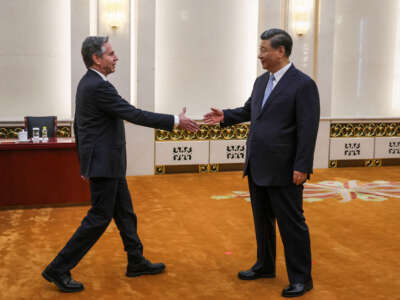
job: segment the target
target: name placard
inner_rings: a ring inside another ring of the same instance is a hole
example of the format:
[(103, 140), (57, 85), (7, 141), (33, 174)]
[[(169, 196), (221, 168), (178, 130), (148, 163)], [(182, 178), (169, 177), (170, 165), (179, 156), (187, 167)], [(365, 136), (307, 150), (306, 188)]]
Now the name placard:
[(208, 164), (209, 158), (209, 141), (178, 141), (176, 142), (156, 142), (155, 161), (156, 165), (189, 165), (204, 164)]
[(210, 164), (225, 163), (244, 163), (246, 154), (246, 140), (217, 140), (213, 141), (210, 141)]
[(369, 159), (374, 157), (374, 138), (332, 138), (330, 141), (330, 160), (344, 160), (365, 159)]
[(400, 138), (398, 137), (377, 137), (375, 140), (375, 158), (400, 158)]

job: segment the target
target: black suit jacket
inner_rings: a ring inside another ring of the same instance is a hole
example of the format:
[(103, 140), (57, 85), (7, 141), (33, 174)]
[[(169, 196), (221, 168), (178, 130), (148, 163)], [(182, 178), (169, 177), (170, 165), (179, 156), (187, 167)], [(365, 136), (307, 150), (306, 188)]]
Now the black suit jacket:
[(78, 149), (80, 164), (80, 171), (82, 175), (88, 178), (93, 177), (107, 177), (116, 178), (125, 177), (126, 173), (126, 151), (125, 130), (123, 120), (131, 122), (139, 125), (167, 130), (172, 130), (174, 125), (174, 116), (172, 115), (154, 113), (141, 110), (136, 108), (123, 99), (111, 83), (102, 79), (99, 74), (89, 69), (80, 81), (78, 85), (76, 97), (76, 107), (74, 123), (75, 136)]
[(256, 79), (251, 96), (242, 108), (224, 110), (224, 121), (220, 126), (226, 126), (242, 122), (251, 121), (250, 130), (247, 142), (246, 161), (244, 175), (248, 175), (249, 171), (256, 184), (262, 186), (285, 186), (293, 181), (293, 170), (311, 174), (313, 169), (313, 159), (316, 140), (319, 123), (320, 111), (319, 96), (316, 84), (310, 77), (298, 70), (292, 65), (274, 88), (262, 110), (261, 105), (270, 73), (265, 73)]

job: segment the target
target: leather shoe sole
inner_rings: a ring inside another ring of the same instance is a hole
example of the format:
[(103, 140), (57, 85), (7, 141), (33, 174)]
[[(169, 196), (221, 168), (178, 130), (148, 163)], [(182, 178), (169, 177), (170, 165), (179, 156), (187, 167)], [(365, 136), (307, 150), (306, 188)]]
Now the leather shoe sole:
[(150, 269), (141, 271), (133, 272), (127, 272), (126, 275), (128, 277), (135, 277), (143, 275), (153, 275), (161, 273), (165, 270), (165, 265), (164, 267), (155, 269)]
[[(313, 289), (313, 282), (311, 281), (308, 282), (304, 284), (304, 289), (300, 291), (296, 292), (291, 292), (287, 291), (286, 292), (287, 288), (283, 290), (282, 295), (282, 296), (287, 298), (298, 297), (304, 295), (304, 294), (312, 289)], [(289, 285), (288, 289), (290, 287)]]
[(78, 288), (69, 288), (65, 287), (58, 283), (58, 280), (50, 274), (49, 274), (46, 270), (42, 272), (42, 276), (48, 281), (55, 284), (61, 291), (67, 293), (78, 292), (84, 290), (84, 288), (83, 286)]
[(252, 272), (253, 274), (249, 276), (249, 275), (242, 274), (245, 272), (239, 272), (238, 275), (239, 279), (244, 280), (254, 280), (262, 278), (274, 278), (277, 276), (274, 274), (268, 274), (258, 273)]

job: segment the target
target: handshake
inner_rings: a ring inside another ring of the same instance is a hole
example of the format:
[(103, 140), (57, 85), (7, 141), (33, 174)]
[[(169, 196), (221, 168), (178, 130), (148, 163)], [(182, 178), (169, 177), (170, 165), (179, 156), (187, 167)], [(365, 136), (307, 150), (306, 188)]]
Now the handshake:
[[(184, 107), (182, 111), (179, 115), (179, 123), (177, 127), (181, 129), (185, 129), (192, 132), (197, 132), (200, 128), (199, 124), (196, 123), (196, 122), (189, 118), (185, 116), (186, 111), (186, 107)], [(208, 113), (203, 116), (203, 120), (205, 124), (214, 124), (218, 123), (223, 122), (224, 118), (224, 112), (215, 108), (211, 108), (211, 112)]]

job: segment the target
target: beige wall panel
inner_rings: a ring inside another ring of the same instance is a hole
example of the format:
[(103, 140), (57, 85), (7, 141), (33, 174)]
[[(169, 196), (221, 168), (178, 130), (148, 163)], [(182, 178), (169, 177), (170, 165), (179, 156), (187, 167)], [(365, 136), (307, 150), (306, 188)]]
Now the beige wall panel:
[(0, 52), (0, 72), (2, 79), (0, 83), (0, 120), (22, 120), (25, 115), (55, 115), (60, 119), (69, 119), (71, 114), (71, 5), (70, 0), (43, 0), (39, 1), (27, 0), (1, 1), (0, 18), (1, 37)]
[(331, 138), (330, 145), (330, 160), (344, 160), (365, 159), (369, 159), (374, 157), (374, 138)]

